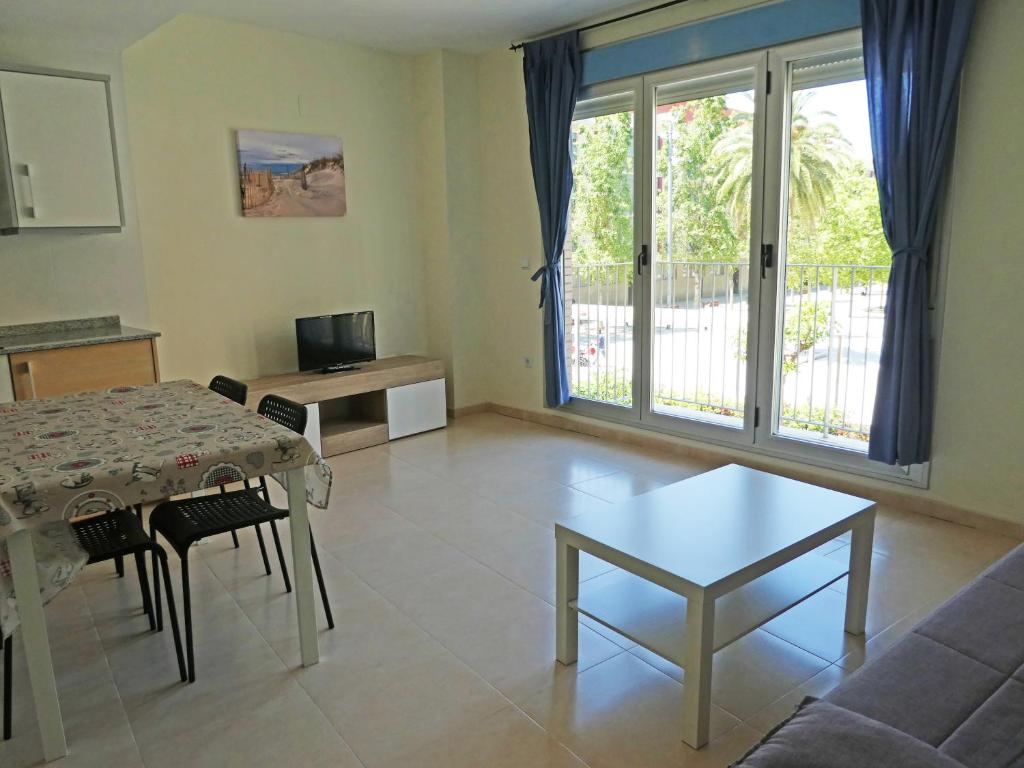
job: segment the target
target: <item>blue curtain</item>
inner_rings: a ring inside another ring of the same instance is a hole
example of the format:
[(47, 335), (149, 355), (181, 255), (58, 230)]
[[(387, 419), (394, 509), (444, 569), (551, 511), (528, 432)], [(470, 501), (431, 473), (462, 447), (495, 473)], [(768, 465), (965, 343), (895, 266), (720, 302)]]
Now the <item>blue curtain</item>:
[(952, 154), (960, 75), (976, 4), (975, 0), (861, 0), (864, 54), (872, 145), (884, 232), (894, 255), (888, 288), (880, 366), (869, 448), (869, 458), (889, 464), (906, 466), (929, 460), (932, 429), (933, 373), (929, 309), (929, 275), (933, 262), (932, 248), (943, 183)]
[(570, 398), (564, 335), (564, 309), (561, 265), (573, 179), (570, 152), (570, 130), (581, 79), (581, 63), (578, 31), (568, 33), (529, 43), (524, 46), (524, 74), (530, 137), (530, 150), (533, 174), (540, 215), (544, 264), (533, 276), (533, 280), (541, 280), (540, 306), (544, 313), (545, 402), (552, 407), (566, 403)]

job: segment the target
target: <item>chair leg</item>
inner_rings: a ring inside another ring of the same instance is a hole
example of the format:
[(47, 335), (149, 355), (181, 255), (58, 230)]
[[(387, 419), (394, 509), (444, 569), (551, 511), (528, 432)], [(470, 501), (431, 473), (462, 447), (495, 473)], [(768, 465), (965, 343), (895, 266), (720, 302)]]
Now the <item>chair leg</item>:
[(329, 628), (333, 630), (335, 626), (332, 612), (328, 598), (325, 584), (312, 532), (310, 530), (310, 541), (312, 561), (318, 582), (323, 606)]
[[(178, 618), (175, 605), (168, 563), (166, 553), (154, 548), (153, 555), (159, 560), (164, 579), (170, 620), (180, 678), (184, 683), (188, 680), (180, 633)], [(159, 604), (160, 597), (158, 592), (154, 597)], [(154, 575), (155, 583), (158, 577)]]
[(265, 569), (266, 574), (269, 575), (272, 573), (265, 544), (260, 525), (254, 526), (260, 549)]
[(3, 740), (10, 740), (12, 735), (13, 675), (13, 636), (5, 640), (0, 637), (3, 649), (3, 666), (4, 670), (3, 697)]
[[(151, 563), (153, 575), (153, 587), (155, 599), (155, 604), (157, 627), (157, 631), (162, 631), (163, 626), (162, 607), (160, 595), (160, 569), (158, 566), (158, 560), (157, 551), (154, 547), (151, 551)], [(156, 545), (156, 535), (155, 530), (151, 524), (149, 534), (151, 541)]]
[(282, 547), (275, 521), (271, 519), (270, 524), (280, 564), (285, 585), (286, 592), (290, 593), (292, 589), (288, 571), (286, 565)]
[[(231, 534), (234, 548), (238, 549), (240, 546), (239, 540), (237, 536), (237, 532), (232, 529)], [(227, 489), (224, 485), (220, 485), (220, 493), (223, 494), (227, 493)]]
[(181, 568), (183, 599), (183, 606), (185, 626), (187, 667), (187, 676), (188, 682), (195, 682), (195, 669), (191, 604), (191, 599), (189, 578), (188, 554), (186, 550), (181, 556)]
[(125, 573), (124, 566), (123, 557), (118, 555), (115, 559), (115, 566), (117, 575), (119, 578), (123, 578)]
[(140, 588), (142, 595), (143, 605), (143, 609), (148, 618), (151, 631), (155, 631), (157, 627), (156, 619), (150, 591), (144, 554), (141, 550), (134, 554), (136, 563)]

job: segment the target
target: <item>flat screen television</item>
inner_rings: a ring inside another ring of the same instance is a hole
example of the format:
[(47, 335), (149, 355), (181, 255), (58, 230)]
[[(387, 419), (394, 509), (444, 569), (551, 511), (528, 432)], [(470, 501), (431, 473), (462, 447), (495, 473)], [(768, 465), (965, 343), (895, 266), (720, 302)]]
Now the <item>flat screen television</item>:
[(354, 363), (376, 360), (374, 326), (374, 316), (372, 311), (357, 312), (296, 319), (296, 330), (299, 367), (300, 371), (321, 370), (325, 372), (350, 369)]

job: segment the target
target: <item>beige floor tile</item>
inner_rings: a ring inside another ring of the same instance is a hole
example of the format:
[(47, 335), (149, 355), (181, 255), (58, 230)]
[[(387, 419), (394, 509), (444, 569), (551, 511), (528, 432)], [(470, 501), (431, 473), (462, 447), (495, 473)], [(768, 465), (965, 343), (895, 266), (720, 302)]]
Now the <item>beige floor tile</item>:
[(668, 482), (632, 471), (624, 471), (595, 478), (574, 484), (574, 488), (608, 502), (615, 503), (626, 501), (633, 497), (662, 487)]
[(142, 709), (129, 713), (146, 767), (209, 766), (279, 766), (284, 765), (357, 767), (359, 763), (347, 745), (306, 692), (286, 673), (279, 673), (226, 690), (228, 682), (222, 682), (216, 695), (196, 698), (183, 694), (175, 707), (161, 707), (159, 712)]
[[(886, 556), (877, 552), (873, 558), (870, 582), (866, 632), (869, 638), (875, 635), (924, 605), (933, 605), (951, 597), (970, 581), (970, 576), (963, 574), (957, 566), (949, 567), (939, 559), (930, 559), (906, 557), (901, 552)], [(826, 556), (848, 564), (850, 547), (846, 546)], [(847, 582), (845, 577), (829, 589), (845, 595)]]
[(578, 515), (612, 508), (610, 503), (579, 490), (564, 486), (557, 486), (553, 488), (535, 489), (527, 489), (515, 496), (507, 496), (498, 503), (501, 507), (552, 529), (556, 523), (565, 524)]
[(381, 768), (479, 768), (484, 765), (490, 768), (586, 768), (584, 763), (516, 708), (510, 706), (484, 717), (459, 731), (420, 745), (384, 763)]
[(409, 663), (392, 663), (341, 674), (332, 666), (302, 670), (298, 678), (361, 761), (370, 768), (415, 752), (420, 746), (464, 732), (476, 722), (507, 707), (509, 701), (453, 656), (446, 653)]
[[(635, 768), (695, 765), (696, 753), (681, 741), (682, 685), (629, 653), (622, 653), (575, 676), (559, 676), (554, 683), (521, 704), (524, 711), (593, 768), (629, 766)], [(711, 738), (716, 739), (740, 725), (738, 719), (716, 707), (712, 707)]]
[(513, 701), (518, 701), (551, 683), (556, 675), (576, 674), (623, 651), (620, 647), (585, 626), (579, 631), (579, 662), (566, 668), (555, 661), (555, 611), (551, 605), (519, 588), (486, 568), (476, 563), (453, 568), (424, 578), (417, 583), (401, 581), (381, 589), (403, 612), (483, 678)]
[[(465, 549), (467, 554), (535, 595), (552, 604), (555, 597), (555, 545), (554, 532), (550, 529), (519, 517), (518, 520), (499, 536), (493, 537)], [(613, 569), (610, 564), (584, 554), (580, 559), (580, 581), (584, 582)]]
[[(642, 768), (646, 766), (724, 766), (737, 759), (807, 695), (823, 696), (861, 665), (892, 646), (935, 607), (1016, 543), (994, 535), (884, 507), (878, 511), (866, 642), (842, 633), (845, 579), (716, 655), (713, 679), (713, 740), (703, 751), (690, 750), (679, 738), (683, 672), (586, 617), (581, 618), (579, 663), (565, 667), (554, 661), (554, 524), (711, 468), (685, 457), (566, 432), (489, 413), (454, 420), (448, 428), (329, 459), (337, 482), (330, 509), (310, 511), (338, 627), (328, 632), (317, 600), (321, 664), (301, 668), (293, 596), (285, 593), (268, 531), (273, 574), (266, 576), (253, 533), (243, 532), (240, 550), (221, 536), (191, 550), (199, 680), (193, 686), (179, 683), (169, 631), (149, 633), (133, 569), (117, 580), (110, 564), (91, 567), (46, 610), (71, 754), (62, 766), (264, 765), (417, 766)], [(15, 741), (0, 745), (0, 766), (36, 765), (42, 755), (22, 660), (16, 664)], [(581, 591), (597, 585), (610, 566), (586, 555), (581, 558)], [(820, 547), (819, 553), (842, 562), (849, 556), (848, 535)], [(181, 595), (177, 557), (170, 558), (179, 610)], [(271, 482), (274, 503), (285, 504), (284, 492)], [(279, 527), (290, 565), (289, 528)]]
[(565, 446), (561, 446), (556, 450), (537, 451), (535, 456), (533, 452), (523, 457), (523, 463), (533, 477), (568, 486), (621, 471), (622, 467), (614, 463), (593, 456), (587, 455), (585, 451), (581, 454), (575, 453), (571, 445), (567, 451)]
[(972, 577), (1019, 544), (1014, 540), (941, 520), (899, 510), (883, 509), (874, 539), (874, 549), (884, 554), (930, 564), (946, 575), (961, 579)]
[(323, 546), (329, 545), (335, 549), (356, 544), (393, 533), (409, 530), (412, 525), (408, 520), (383, 504), (367, 496), (344, 497), (339, 493), (329, 509), (325, 511), (315, 510), (310, 517), (310, 524), (317, 541)]
[(838, 665), (850, 671), (855, 670), (871, 659), (876, 658), (886, 651), (924, 619), (937, 607), (939, 603), (926, 603), (921, 606), (869, 639), (862, 648), (856, 648), (837, 662)]
[(804, 699), (809, 697), (822, 698), (852, 673), (836, 665), (831, 665), (812, 678), (781, 697), (745, 720), (746, 724), (761, 733), (766, 734), (794, 712)]
[(465, 561), (465, 555), (426, 531), (413, 530), (393, 533), (359, 544), (332, 550), (333, 554), (348, 568), (373, 587), (379, 587), (388, 583), (434, 572)]
[(845, 632), (845, 616), (846, 596), (830, 589), (824, 589), (765, 625), (763, 629), (773, 635), (832, 663), (849, 654), (864, 647), (866, 636), (853, 636)]
[[(714, 658), (712, 680), (712, 701), (723, 709), (741, 720), (751, 716), (788, 691), (813, 677), (829, 666), (827, 662), (759, 629), (716, 653)], [(630, 652), (672, 677), (685, 684), (685, 674), (679, 667), (640, 647), (634, 647)]]
[[(86, 622), (68, 621), (66, 613), (56, 608), (58, 604), (85, 605), (85, 600), (79, 589), (73, 586), (48, 607), (48, 621), (58, 692), (70, 755), (57, 764), (71, 768), (105, 768), (112, 765), (131, 767), (143, 765), (135, 739), (104, 654), (101, 640), (86, 618)], [(12, 740), (0, 743), (0, 764), (5, 768), (25, 768), (44, 764), (42, 747), (20, 635), (16, 633), (14, 637)]]

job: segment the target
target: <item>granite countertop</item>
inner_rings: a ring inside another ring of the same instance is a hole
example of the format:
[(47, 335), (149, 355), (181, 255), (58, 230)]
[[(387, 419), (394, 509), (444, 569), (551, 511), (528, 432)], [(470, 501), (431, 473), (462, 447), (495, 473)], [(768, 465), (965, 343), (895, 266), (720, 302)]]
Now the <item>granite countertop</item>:
[(105, 317), (58, 321), (9, 326), (0, 326), (0, 354), (8, 354), (144, 339), (150, 339), (160, 336), (159, 332), (121, 325), (119, 315)]

